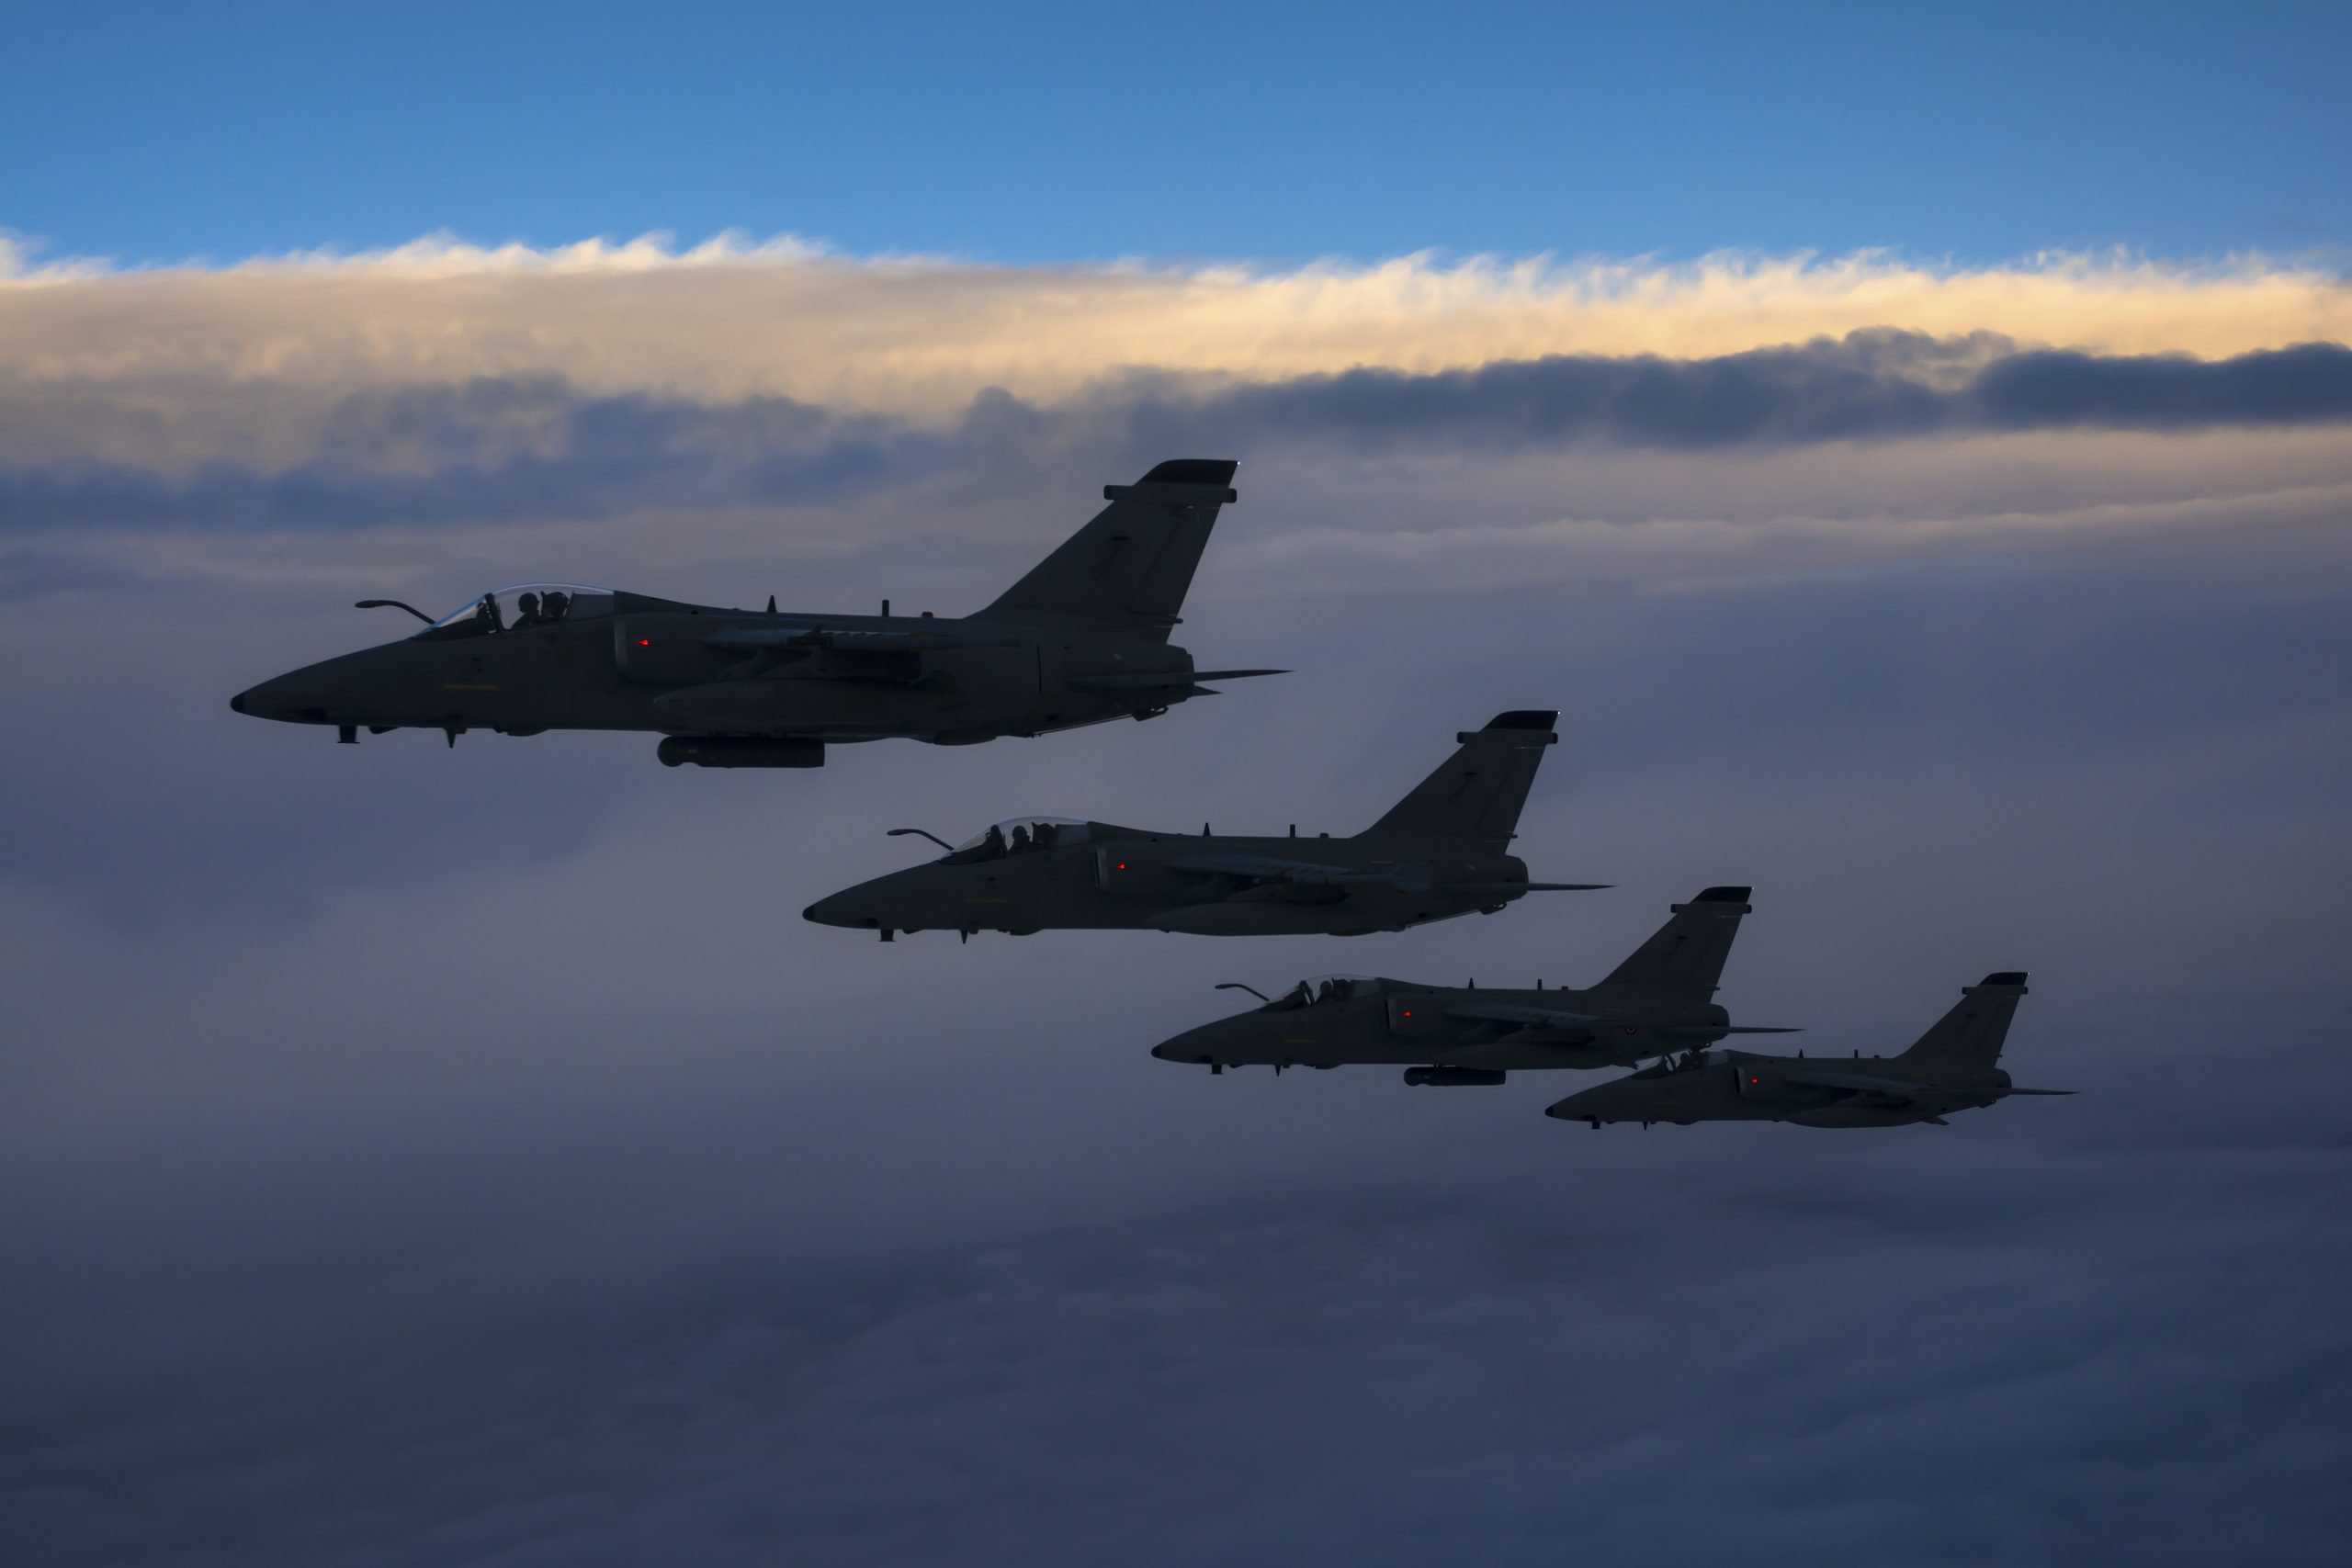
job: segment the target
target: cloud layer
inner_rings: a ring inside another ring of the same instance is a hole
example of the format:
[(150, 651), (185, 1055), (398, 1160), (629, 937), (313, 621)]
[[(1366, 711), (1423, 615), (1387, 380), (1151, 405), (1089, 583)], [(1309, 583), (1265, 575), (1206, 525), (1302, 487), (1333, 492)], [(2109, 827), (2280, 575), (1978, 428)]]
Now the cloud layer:
[(2215, 359), (2312, 341), (2352, 342), (2352, 291), (2332, 273), (2255, 257), (2199, 269), (2120, 256), (2052, 255), (1983, 271), (1934, 266), (1872, 253), (1842, 257), (1720, 255), (1695, 262), (1407, 257), (1370, 266), (1319, 265), (1284, 273), (1244, 266), (999, 267), (936, 258), (846, 258), (790, 239), (757, 244), (725, 237), (682, 252), (652, 238), (537, 251), (430, 239), (393, 251), (120, 272), (96, 263), (14, 261), (0, 270), (0, 361), (40, 381), (182, 376), (346, 386), (358, 379), (452, 383), (484, 376), (554, 373), (592, 392), (660, 388), (701, 400), (765, 394), (922, 417), (955, 412), (986, 387), (1057, 401), (1117, 370), (1152, 369), (1257, 380), (1374, 367), (1419, 374), (1558, 355), (1706, 358), (1878, 328), (1946, 339), (1990, 331), (2030, 344), (2120, 355), (2180, 354)]
[[(2273, 267), (2188, 276), (2075, 263), (1956, 277), (1872, 260), (1792, 267), (1028, 272), (645, 244), (549, 254), (456, 248), (135, 275), (18, 265), (0, 297), (0, 953), (7, 1088), (0, 1111), (0, 1559), (49, 1563), (760, 1561), (1557, 1562), (1564, 1541), (1601, 1559), (1816, 1562), (1828, 1539), (1881, 1562), (2326, 1562), (2346, 1534), (2346, 1244), (2328, 1205), (2352, 1171), (2336, 1036), (2351, 1001), (2329, 908), (2351, 872), (2352, 463), (2339, 286)], [(1204, 659), (1297, 671), (1152, 721), (944, 752), (883, 742), (789, 777), (660, 769), (648, 736), (330, 738), (231, 715), (232, 691), (396, 629), (346, 607), (365, 593), (453, 604), (489, 582), (555, 574), (719, 602), (968, 608), (1079, 524), (1101, 484), (1182, 448), (1244, 460), (1180, 634)], [(1213, 985), (1335, 970), (1573, 984), (1601, 974), (1693, 889), (1728, 880), (1758, 888), (1722, 999), (1829, 1053), (1899, 1044), (1987, 969), (2032, 972), (2007, 1065), (2020, 1081), (2084, 1090), (1887, 1134), (1723, 1126), (1593, 1134), (1539, 1115), (1565, 1084), (1408, 1090), (1387, 1071), (1205, 1076), (1148, 1058), (1151, 1042), (1224, 1010)], [(1619, 886), (1387, 938), (1218, 942), (1109, 932), (880, 944), (797, 919), (810, 897), (904, 862), (900, 823), (953, 834), (1022, 809), (1189, 827), (1352, 831), (1488, 713), (1538, 705), (1564, 714), (1516, 846), (1541, 875)]]
[[(956, 472), (1019, 481), (1080, 460), (1125, 473), (1172, 451), (1264, 452), (1307, 447), (1374, 453), (1573, 453), (1592, 448), (1698, 452), (1964, 435), (2307, 428), (2352, 421), (2352, 348), (2319, 343), (2216, 360), (2022, 350), (1989, 333), (1950, 341), (1860, 332), (1844, 339), (1699, 360), (1559, 356), (1426, 376), (1369, 369), (1193, 393), (1160, 378), (1128, 377), (1071, 407), (1035, 406), (992, 389), (944, 429), (763, 396), (711, 405), (662, 393), (591, 394), (549, 376), (351, 391), (313, 406), (308, 453), (282, 466), (193, 450), (156, 418), (160, 400), (196, 400), (195, 389), (77, 386), (58, 408), (58, 389), (19, 380), (0, 389), (0, 405), (15, 404), (14, 463), (0, 468), (0, 525), (28, 531), (94, 525), (277, 528), (620, 515), (659, 506), (673, 513), (813, 502)], [(234, 389), (221, 388), (212, 413), (243, 401)]]

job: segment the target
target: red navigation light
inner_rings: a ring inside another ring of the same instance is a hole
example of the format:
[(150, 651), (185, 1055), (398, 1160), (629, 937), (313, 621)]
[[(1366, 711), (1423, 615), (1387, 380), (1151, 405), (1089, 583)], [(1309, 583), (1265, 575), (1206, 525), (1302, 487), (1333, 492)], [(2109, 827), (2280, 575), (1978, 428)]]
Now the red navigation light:
[(1760, 1078), (1757, 1076), (1751, 1074), (1750, 1080), (1752, 1085), (1760, 1084)]
[(1408, 1009), (1402, 1009), (1400, 1013), (1403, 1018), (1409, 1019), (1412, 1015), (1411, 1010)]
[(642, 648), (649, 648), (652, 645), (650, 639), (647, 637), (641, 637), (636, 640), (636, 646)]
[(1122, 861), (1116, 863), (1115, 869), (1119, 871), (1124, 871), (1127, 869), (1127, 863)]

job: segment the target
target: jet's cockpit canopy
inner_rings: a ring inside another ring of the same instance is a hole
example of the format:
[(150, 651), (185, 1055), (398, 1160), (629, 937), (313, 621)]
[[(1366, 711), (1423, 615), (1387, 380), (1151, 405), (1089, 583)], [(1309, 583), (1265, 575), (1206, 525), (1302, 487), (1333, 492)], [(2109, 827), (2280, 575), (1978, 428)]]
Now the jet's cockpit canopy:
[(481, 594), (415, 634), (417, 638), (437, 640), (499, 634), (570, 621), (608, 616), (615, 611), (614, 590), (577, 583), (536, 582), (496, 589)]
[(1713, 1064), (1704, 1048), (1694, 1048), (1676, 1056), (1670, 1054), (1630, 1076), (1635, 1078), (1648, 1079), (1679, 1076), (1702, 1070)]
[(1267, 1005), (1262, 1010), (1286, 1010), (1382, 995), (1383, 982), (1377, 977), (1345, 973), (1307, 977)]
[(1086, 842), (1090, 825), (1085, 819), (1057, 817), (1033, 816), (1003, 819), (961, 843), (936, 863), (965, 864)]

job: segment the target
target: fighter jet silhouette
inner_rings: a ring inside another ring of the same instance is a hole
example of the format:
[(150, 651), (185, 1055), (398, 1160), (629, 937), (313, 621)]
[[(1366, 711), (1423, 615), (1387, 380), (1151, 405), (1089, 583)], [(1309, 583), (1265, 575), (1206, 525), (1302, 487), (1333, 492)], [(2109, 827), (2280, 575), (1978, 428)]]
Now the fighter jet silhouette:
[(1700, 1049), (1563, 1099), (1547, 1108), (1549, 1117), (1600, 1124), (1620, 1122), (1690, 1123), (1704, 1120), (1770, 1120), (1815, 1127), (1882, 1127), (1917, 1122), (1944, 1125), (1949, 1111), (1989, 1106), (2011, 1096), (2066, 1095), (2075, 1091), (2018, 1088), (1996, 1064), (2018, 1002), (2027, 991), (2024, 971), (1990, 973), (1905, 1051), (1891, 1056), (1788, 1057)]
[(808, 906), (805, 918), (820, 923), (877, 931), (886, 941), (897, 931), (1000, 931), (1026, 935), (1044, 929), (1136, 929), (1208, 935), (1354, 934), (1396, 930), (1475, 912), (1493, 913), (1532, 890), (1585, 890), (1606, 885), (1530, 882), (1526, 863), (1507, 851), (1544, 749), (1556, 742), (1553, 710), (1502, 713), (1479, 730), (1457, 734), (1458, 750), (1368, 829), (1351, 836), (1238, 836), (1153, 830), (1076, 818), (1035, 817), (1001, 821), (955, 847), (919, 828), (889, 830), (930, 838), (947, 852), (935, 860), (857, 885)]
[(360, 600), (359, 608), (398, 607), (428, 624), (404, 639), (300, 668), (240, 693), (230, 705), (238, 714), (336, 728), (340, 740), (406, 728), (442, 731), (450, 745), (472, 728), (521, 736), (559, 728), (660, 731), (660, 761), (715, 767), (820, 767), (826, 743), (898, 737), (956, 745), (1158, 715), (1193, 697), (1216, 694), (1203, 682), (1283, 672), (1265, 669), (1201, 671), (1169, 637), (1221, 505), (1233, 502), (1234, 461), (1179, 459), (1159, 463), (1135, 484), (1105, 486), (1106, 508), (995, 601), (967, 617), (854, 615), (718, 608), (576, 584), (537, 584), (483, 592), (436, 621), (398, 600)]

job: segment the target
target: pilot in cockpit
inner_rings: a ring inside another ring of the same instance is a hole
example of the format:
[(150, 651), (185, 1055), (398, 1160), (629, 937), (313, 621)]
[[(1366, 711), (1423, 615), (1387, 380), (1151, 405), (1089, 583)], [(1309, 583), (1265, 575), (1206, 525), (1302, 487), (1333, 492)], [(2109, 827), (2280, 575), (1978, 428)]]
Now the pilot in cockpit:
[(1006, 840), (1001, 826), (992, 824), (987, 830), (983, 846), (984, 853), (987, 858), (997, 858), (1006, 854)]
[(1012, 830), (1010, 845), (1010, 852), (1015, 854), (1024, 852), (1031, 848), (1031, 838), (1029, 829), (1026, 824), (1016, 824)]
[(571, 596), (561, 590), (550, 589), (540, 601), (540, 616), (543, 623), (552, 624), (561, 620), (571, 605)]
[(541, 615), (539, 596), (535, 592), (526, 591), (517, 598), (517, 612), (514, 626), (515, 630), (538, 623)]

